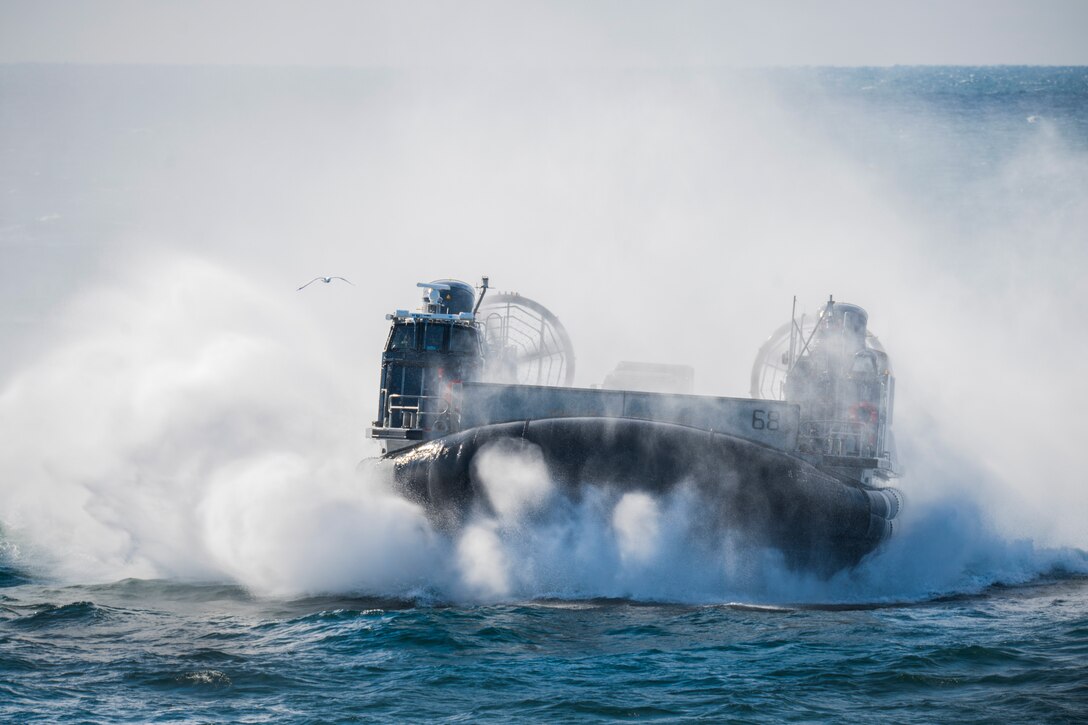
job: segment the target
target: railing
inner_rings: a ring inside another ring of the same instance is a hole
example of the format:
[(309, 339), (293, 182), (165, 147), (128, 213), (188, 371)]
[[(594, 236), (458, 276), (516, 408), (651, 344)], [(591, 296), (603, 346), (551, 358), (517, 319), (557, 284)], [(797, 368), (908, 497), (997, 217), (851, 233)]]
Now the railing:
[(857, 421), (841, 420), (807, 420), (801, 422), (798, 438), (798, 450), (803, 453), (815, 453), (827, 455), (850, 457), (878, 457), (876, 449), (877, 438), (875, 428), (870, 424)]
[[(439, 418), (448, 414), (450, 410), (450, 401), (443, 396), (398, 394), (390, 394), (386, 398), (385, 424), (391, 426), (393, 412), (401, 412), (401, 428), (419, 428), (428, 429), (432, 427), (434, 421), (427, 425), (428, 417)], [(439, 401), (438, 409), (424, 410), (426, 401)], [(413, 404), (403, 402), (409, 399), (417, 401)]]

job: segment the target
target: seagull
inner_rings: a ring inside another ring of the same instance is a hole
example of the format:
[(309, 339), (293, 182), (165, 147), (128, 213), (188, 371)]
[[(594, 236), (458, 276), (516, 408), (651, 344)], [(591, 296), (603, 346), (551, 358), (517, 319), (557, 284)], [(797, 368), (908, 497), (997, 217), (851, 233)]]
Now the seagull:
[(341, 276), (323, 277), (320, 276), (315, 278), (298, 288), (297, 291), (300, 291), (314, 282), (320, 281), (327, 284), (332, 282), (334, 280), (341, 280), (353, 286), (355, 285), (349, 280)]

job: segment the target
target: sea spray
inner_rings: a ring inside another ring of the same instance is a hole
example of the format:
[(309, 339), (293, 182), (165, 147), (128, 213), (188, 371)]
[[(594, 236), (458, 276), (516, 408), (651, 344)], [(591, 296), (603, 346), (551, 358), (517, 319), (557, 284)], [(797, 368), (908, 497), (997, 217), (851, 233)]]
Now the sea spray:
[(196, 515), (222, 469), (272, 454), (299, 450), (311, 463), (339, 460), (338, 450), (348, 450), (352, 420), (343, 404), (343, 380), (312, 346), (317, 344), (302, 319), (275, 303), (240, 275), (186, 256), (134, 260), (116, 284), (94, 288), (72, 300), (64, 314), (73, 333), (11, 379), (0, 393), (0, 429), (7, 444), (0, 451), (2, 514), (9, 536), (46, 555), (48, 570), (62, 577), (92, 580), (137, 576), (213, 577), (221, 572), (209, 556)]
[(489, 498), (462, 530), (437, 533), (419, 507), (391, 492), (388, 469), (379, 460), (355, 467), (365, 453), (351, 401), (343, 401), (350, 374), (328, 355), (304, 317), (231, 270), (190, 258), (135, 261), (119, 285), (91, 290), (73, 302), (68, 312), (80, 331), (13, 379), (0, 394), (0, 430), (8, 444), (0, 454), (5, 548), (15, 565), (67, 581), (106, 581), (129, 577), (234, 580), (264, 595), (346, 592), (486, 601), (548, 597), (623, 597), (672, 601), (833, 602), (912, 600), (1026, 580), (1059, 567), (1085, 572), (1084, 555), (1072, 549), (1039, 549), (1026, 540), (1005, 541), (965, 486), (929, 470), (926, 496), (908, 505), (895, 537), (856, 569), (825, 580), (788, 570), (775, 552), (745, 549), (703, 522), (701, 501), (687, 486), (662, 496), (589, 487), (577, 500), (557, 493), (537, 449), (488, 450), (474, 470)]
[[(514, 523), (480, 514), (488, 551), (504, 572), (491, 590), (505, 597), (613, 595), (665, 599), (864, 600), (951, 594), (1077, 564), (1088, 533), (1078, 439), (1088, 389), (1077, 362), (1087, 357), (1076, 316), (1085, 306), (1083, 229), (1088, 215), (1082, 69), (837, 70), (835, 90), (818, 86), (823, 72), (643, 76), (634, 86), (609, 77), (463, 78), (427, 85), (426, 114), (405, 78), (337, 75), (317, 94), (311, 76), (287, 79), (224, 71), (197, 78), (179, 70), (9, 68), (5, 128), (25, 154), (4, 169), (20, 201), (5, 232), (6, 291), (19, 303), (4, 331), (5, 355), (0, 394), (0, 520), (17, 565), (71, 582), (147, 576), (225, 578), (258, 589), (409, 590), (416, 581), (451, 598), (475, 596), (457, 556), (460, 539), (432, 531), (412, 505), (388, 496), (380, 472), (357, 479), (352, 466), (375, 449), (361, 435), (374, 404), (377, 350), (397, 290), (421, 277), (482, 274), (548, 302), (570, 328), (589, 385), (621, 357), (695, 363), (700, 393), (743, 394), (751, 353), (786, 314), (792, 293), (813, 304), (830, 292), (865, 303), (897, 366), (897, 411), (907, 504), (894, 537), (855, 571), (814, 583), (699, 533), (693, 503), (681, 496), (632, 503), (602, 489), (575, 501), (551, 493), (523, 509)], [(355, 288), (294, 290), (313, 275), (340, 272), (360, 284)], [(71, 114), (75, 87), (117, 100)], [(392, 272), (383, 262), (406, 249), (427, 268)], [(154, 109), (175, 98), (201, 99), (166, 117)], [(60, 166), (47, 151), (57, 136), (70, 139)], [(186, 162), (147, 166), (149, 148)], [(327, 575), (305, 552), (332, 559)], [(304, 114), (290, 92), (307, 93)], [(404, 577), (389, 576), (402, 556)]]

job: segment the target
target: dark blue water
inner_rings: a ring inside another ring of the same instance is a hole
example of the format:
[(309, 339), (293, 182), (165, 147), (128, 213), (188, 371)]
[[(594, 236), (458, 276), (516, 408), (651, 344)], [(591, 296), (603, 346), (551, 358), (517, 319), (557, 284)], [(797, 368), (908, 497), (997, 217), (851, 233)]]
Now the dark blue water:
[[(660, 518), (633, 543), (618, 535), (612, 500), (556, 503), (530, 520), (485, 521), (462, 539), (441, 536), (365, 481), (327, 468), (353, 469), (376, 375), (356, 349), (345, 355), (346, 379), (322, 365), (345, 349), (234, 344), (255, 327), (274, 340), (264, 317), (238, 313), (235, 304), (283, 310), (245, 280), (168, 260), (166, 273), (134, 288), (114, 266), (142, 249), (178, 248), (288, 289), (321, 271), (296, 264), (309, 255), (332, 267), (354, 258), (376, 292), (363, 306), (371, 317), (402, 302), (387, 296), (390, 247), (412, 275), (441, 276), (474, 247), (469, 233), (431, 269), (413, 252), (423, 233), (390, 244), (396, 230), (440, 207), (459, 184), (520, 197), (519, 178), (480, 181), (457, 165), (482, 154), (537, 163), (529, 148), (536, 139), (558, 154), (556, 164), (618, 167), (628, 199), (589, 184), (576, 192), (614, 215), (570, 221), (603, 240), (635, 201), (683, 200), (697, 211), (743, 189), (710, 172), (744, 156), (651, 133), (675, 127), (666, 98), (713, 129), (722, 116), (736, 133), (733, 97), (752, 101), (753, 128), (769, 127), (787, 151), (823, 149), (865, 171), (858, 184), (944, 235), (911, 253), (934, 264), (932, 274), (912, 276), (904, 305), (941, 273), (1001, 290), (984, 316), (1007, 334), (1026, 287), (1071, 290), (1085, 268), (1083, 220), (1088, 183), (1088, 68), (902, 68), (464, 77), (347, 70), (24, 67), (0, 67), (0, 242), (3, 313), (0, 335), (0, 722), (728, 721), (733, 722), (1084, 722), (1088, 712), (1088, 569), (1081, 475), (1029, 436), (1045, 422), (1046, 440), (1064, 435), (1059, 407), (1024, 412), (1023, 453), (1033, 474), (1000, 484), (989, 463), (1012, 444), (995, 440), (978, 459), (918, 403), (898, 413), (907, 502), (897, 536), (857, 568), (826, 580), (785, 569), (774, 558), (748, 559), (698, 535), (697, 516), (682, 499), (653, 501)], [(883, 340), (982, 374), (1004, 360), (975, 360), (906, 323)], [(1084, 360), (1079, 327), (1059, 325), (1030, 360)], [(1049, 379), (1032, 371), (1010, 397), (1031, 400), (1052, 387), (1075, 403), (1083, 397), (1075, 378)], [(717, 298), (740, 283), (732, 266), (713, 267), (701, 279)], [(775, 268), (742, 250), (729, 264), (775, 283)], [(767, 217), (789, 216), (790, 179), (775, 180)], [(1026, 230), (1041, 230), (1014, 264), (989, 265)], [(812, 268), (834, 276), (820, 261), (856, 248), (813, 245)], [(380, 323), (351, 331), (366, 351), (381, 346)], [(982, 425), (987, 414), (958, 402), (958, 429)], [(685, 261), (684, 274), (661, 283), (674, 296), (701, 272)], [(862, 260), (844, 278), (889, 272), (883, 259)], [(363, 220), (349, 234), (324, 221), (349, 209)], [(298, 241), (322, 234), (351, 241), (302, 251)], [(581, 266), (599, 271), (647, 251), (641, 248)], [(1042, 519), (1017, 520), (1025, 501), (1041, 503)], [(417, 194), (428, 200), (425, 210), (390, 203)], [(597, 158), (613, 127), (624, 142)], [(939, 299), (952, 317), (969, 299)], [(530, 171), (535, 180), (558, 172), (546, 163)], [(531, 235), (531, 221), (499, 232)], [(326, 306), (302, 322), (339, 314)], [(227, 331), (206, 344), (203, 330)]]
[(56, 587), (23, 583), (5, 588), (0, 629), (0, 716), (7, 721), (172, 722), (542, 721), (685, 720), (760, 722), (858, 721), (874, 718), (896, 722), (1082, 722), (1088, 703), (1088, 578), (1046, 574), (1030, 584), (914, 604), (840, 608), (722, 605), (692, 606), (612, 600), (514, 602), (487, 606), (435, 606), (368, 598), (330, 598), (262, 602), (239, 588), (128, 580), (111, 585)]

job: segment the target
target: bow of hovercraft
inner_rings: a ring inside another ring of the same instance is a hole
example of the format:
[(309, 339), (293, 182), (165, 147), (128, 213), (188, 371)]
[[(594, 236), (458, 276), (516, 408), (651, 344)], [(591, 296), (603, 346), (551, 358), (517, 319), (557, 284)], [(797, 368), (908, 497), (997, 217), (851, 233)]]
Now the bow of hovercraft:
[(658, 494), (685, 486), (698, 496), (705, 525), (722, 537), (780, 551), (791, 566), (828, 573), (856, 563), (891, 534), (902, 496), (886, 483), (898, 475), (891, 426), (894, 383), (887, 354), (867, 328), (868, 317), (863, 308), (830, 300), (812, 318), (794, 316), (761, 347), (753, 370), (751, 398), (730, 398), (654, 391), (690, 388), (690, 368), (626, 363), (606, 380), (626, 382), (625, 388), (571, 388), (575, 360), (569, 338), (558, 319), (538, 303), (516, 294), (487, 295), (487, 277), (478, 289), (453, 279), (418, 284), (425, 290), (424, 304), (417, 312), (395, 311), (383, 355), (378, 417), (368, 435), (380, 441), (401, 494), (422, 505), (435, 526), (452, 532), (462, 526), (472, 511), (493, 505), (475, 472), (477, 457), (487, 450), (538, 450), (554, 483), (574, 499), (591, 485)]

